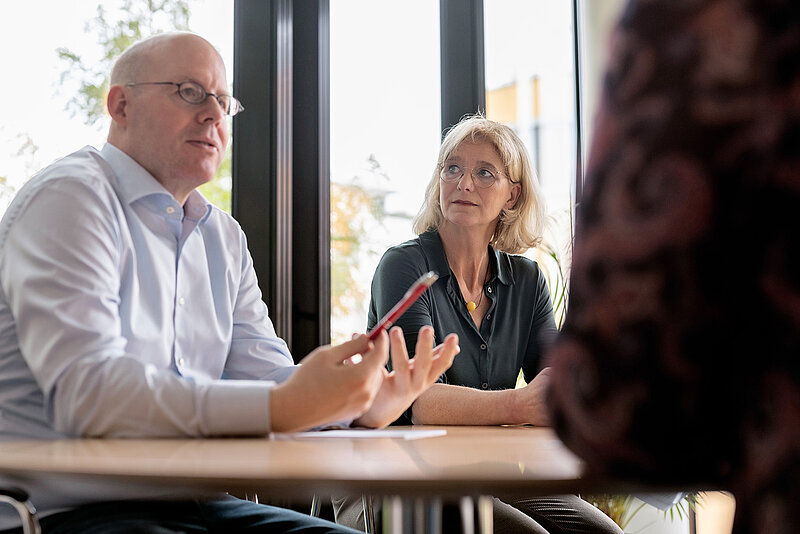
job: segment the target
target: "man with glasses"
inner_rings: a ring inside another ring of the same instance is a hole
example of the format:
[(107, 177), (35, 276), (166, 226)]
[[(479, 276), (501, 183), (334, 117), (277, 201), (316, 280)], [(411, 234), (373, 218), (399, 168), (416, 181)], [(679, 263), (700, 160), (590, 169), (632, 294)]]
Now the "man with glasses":
[[(244, 108), (228, 91), (224, 65), (217, 51), (205, 40), (188, 32), (157, 35), (128, 48), (113, 69), (107, 103), (112, 121), (106, 145), (100, 151), (88, 146), (45, 168), (20, 191), (0, 223), (0, 439), (55, 439), (67, 437), (142, 437), (256, 435), (313, 428), (335, 423), (379, 427), (392, 421), (449, 366), (459, 349), (454, 336), (434, 352), (432, 330), (422, 329), (416, 358), (392, 376), (384, 373), (390, 344), (393, 362), (408, 358), (402, 333), (396, 330), (371, 342), (364, 335), (337, 347), (321, 347), (295, 366), (285, 343), (276, 335), (261, 296), (244, 234), (234, 219), (212, 205), (195, 189), (215, 177), (229, 140), (228, 118)], [(192, 501), (160, 501), (157, 494), (140, 495), (111, 486), (98, 495), (74, 487), (68, 492), (28, 487), (43, 516), (44, 532), (261, 532), (339, 529), (336, 525), (301, 514), (227, 497)], [(16, 526), (10, 515), (0, 509), (0, 529)], [(349, 359), (359, 353), (362, 362), (355, 364)]]

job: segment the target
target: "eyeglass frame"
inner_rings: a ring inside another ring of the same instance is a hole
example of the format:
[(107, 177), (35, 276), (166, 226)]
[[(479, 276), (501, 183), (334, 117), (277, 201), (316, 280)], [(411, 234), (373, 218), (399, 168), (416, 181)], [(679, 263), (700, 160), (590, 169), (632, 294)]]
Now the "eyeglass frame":
[[(182, 100), (187, 103), (193, 105), (202, 105), (207, 99), (210, 96), (214, 97), (220, 107), (227, 116), (232, 117), (239, 113), (245, 109), (241, 102), (232, 95), (224, 94), (217, 94), (209, 92), (202, 85), (194, 81), (188, 80), (183, 82), (171, 82), (167, 81), (155, 82), (130, 82), (125, 84), (126, 87), (134, 87), (142, 85), (172, 85), (177, 87), (177, 93)], [(189, 100), (182, 94), (181, 87), (188, 84), (198, 87), (204, 94), (203, 98), (196, 102)], [(231, 106), (230, 110), (226, 109), (221, 100), (225, 98), (230, 99)]]
[[(458, 183), (466, 174), (469, 169), (473, 181), (477, 186), (483, 189), (487, 189), (493, 186), (497, 181), (495, 174), (505, 177), (510, 183), (515, 184), (520, 182), (512, 180), (506, 173), (496, 169), (491, 169), (486, 165), (468, 168), (454, 163), (449, 163), (446, 161), (438, 165), (439, 169), (438, 173), (440, 180), (446, 183)], [(494, 178), (491, 184), (485, 185), (483, 183), (473, 172), (476, 168), (490, 172)], [(445, 168), (452, 165), (457, 166), (462, 170), (461, 174), (458, 178), (450, 180), (446, 179), (443, 175), (445, 172)]]

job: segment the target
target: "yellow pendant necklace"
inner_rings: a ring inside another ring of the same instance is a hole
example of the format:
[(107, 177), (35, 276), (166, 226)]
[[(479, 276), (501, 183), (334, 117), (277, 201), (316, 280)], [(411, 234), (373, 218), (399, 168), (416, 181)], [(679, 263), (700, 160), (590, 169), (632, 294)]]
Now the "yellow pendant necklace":
[(482, 301), (482, 298), (485, 292), (485, 285), (488, 278), (489, 270), (488, 264), (482, 285), (477, 303), (472, 300), (466, 302), (466, 306), (469, 312), (473, 311), (479, 307)]
[(466, 306), (469, 312), (473, 311), (481, 304), (484, 291), (483, 287), (481, 290), (479, 298), (477, 304), (473, 301), (466, 302)]

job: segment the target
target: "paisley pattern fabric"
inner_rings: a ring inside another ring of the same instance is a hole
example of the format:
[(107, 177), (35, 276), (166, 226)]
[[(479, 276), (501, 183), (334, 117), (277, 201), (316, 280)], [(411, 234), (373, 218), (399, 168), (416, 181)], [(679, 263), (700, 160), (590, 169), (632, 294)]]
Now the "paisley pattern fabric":
[(624, 9), (614, 36), (588, 166), (585, 193), (578, 207), (568, 317), (549, 359), (553, 369), (551, 393), (554, 423), (563, 441), (600, 473), (651, 481), (733, 489), (738, 501), (735, 532), (800, 533), (800, 2), (796, 0), (632, 0)]

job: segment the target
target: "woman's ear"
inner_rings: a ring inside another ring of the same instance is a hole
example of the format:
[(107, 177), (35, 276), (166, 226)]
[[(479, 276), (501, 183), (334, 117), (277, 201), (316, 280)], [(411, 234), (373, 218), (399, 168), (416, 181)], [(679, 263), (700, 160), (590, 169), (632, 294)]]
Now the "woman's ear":
[(519, 197), (521, 193), (521, 185), (517, 183), (512, 185), (509, 195), (509, 199), (507, 201), (504, 206), (505, 209), (512, 209), (514, 208)]
[(114, 122), (115, 122), (122, 126), (126, 125), (127, 119), (127, 95), (124, 87), (119, 85), (113, 85), (110, 89), (106, 100), (108, 112)]

